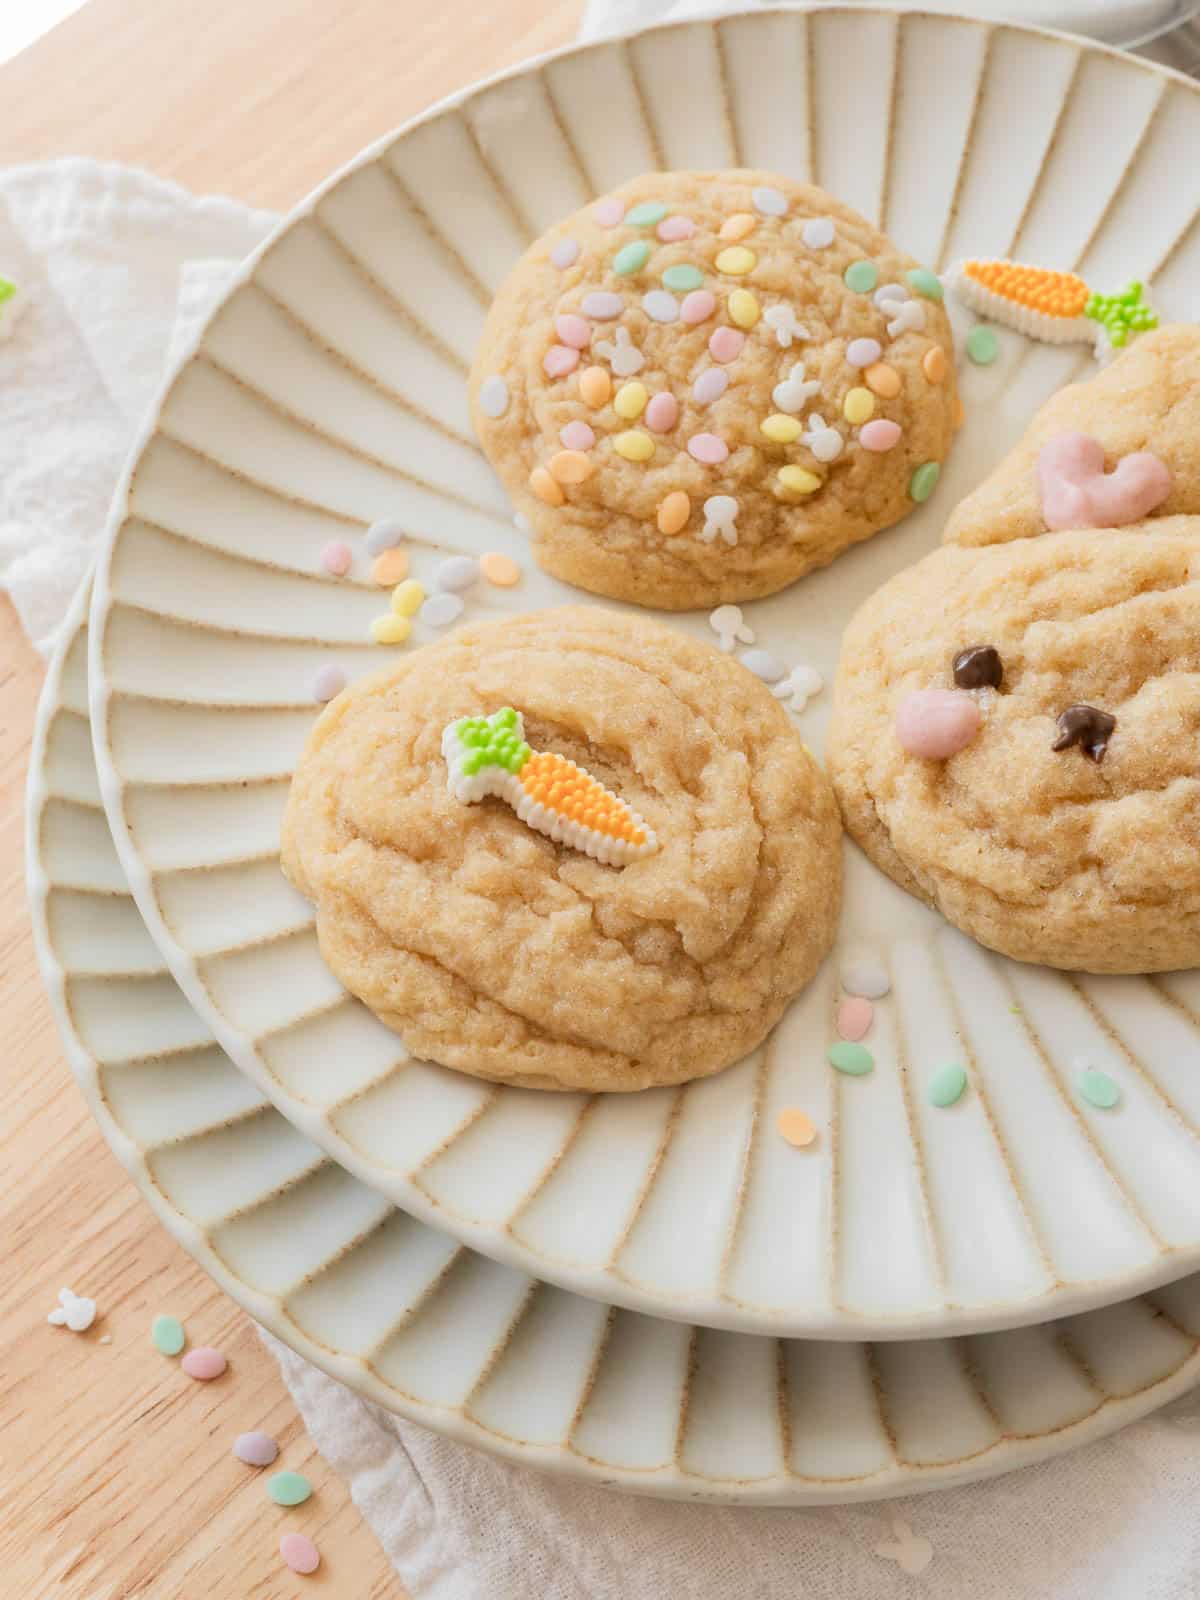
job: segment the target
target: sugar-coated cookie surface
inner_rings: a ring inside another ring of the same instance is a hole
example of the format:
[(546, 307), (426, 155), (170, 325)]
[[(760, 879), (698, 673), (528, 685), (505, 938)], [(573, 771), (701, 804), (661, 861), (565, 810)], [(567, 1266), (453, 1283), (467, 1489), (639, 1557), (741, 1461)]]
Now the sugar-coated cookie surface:
[[(645, 619), (573, 607), (469, 627), (343, 693), (321, 714), (294, 778), (283, 827), (283, 862), (290, 879), (316, 904), (320, 948), (336, 976), (402, 1037), (412, 1053), (487, 1078), (540, 1089), (632, 1090), (704, 1076), (731, 1064), (758, 1044), (831, 947), (840, 904), (841, 831), (831, 787), (767, 687), (719, 650)], [(606, 865), (526, 824), (503, 798), (463, 787), (479, 762), (457, 760), (480, 739), (516, 772), (527, 758), (509, 717), (485, 728), (457, 720), (495, 717), (504, 707), (520, 711), (522, 741), (575, 762), (652, 829), (654, 849), (623, 865)], [(449, 727), (460, 795), (453, 794), (443, 744)]]
[[(846, 633), (836, 687), (829, 765), (847, 827), (876, 865), (980, 942), (1016, 959), (1096, 972), (1144, 972), (1200, 965), (1200, 517), (1161, 517), (1126, 528), (1059, 532), (983, 548), (943, 547), (889, 582), (860, 609)], [(944, 711), (955, 702), (975, 705), (975, 728), (951, 727)], [(912, 741), (940, 739), (937, 759), (913, 752)]]
[(472, 412), (482, 446), (532, 530), (535, 557), (548, 572), (598, 594), (675, 610), (771, 594), (895, 521), (931, 493), (951, 442), (959, 410), (950, 330), (939, 280), (858, 215), (821, 190), (757, 171), (648, 173), (543, 234), (518, 263), (492, 304), (471, 375)]

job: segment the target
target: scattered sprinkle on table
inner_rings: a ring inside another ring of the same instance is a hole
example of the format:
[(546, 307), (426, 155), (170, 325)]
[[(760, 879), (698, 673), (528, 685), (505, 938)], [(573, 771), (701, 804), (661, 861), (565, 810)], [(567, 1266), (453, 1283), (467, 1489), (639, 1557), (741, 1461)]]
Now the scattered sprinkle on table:
[(186, 1333), (183, 1325), (179, 1319), (170, 1314), (160, 1314), (153, 1319), (151, 1330), (151, 1339), (156, 1349), (161, 1353), (168, 1356), (177, 1356), (183, 1351), (186, 1341)]
[(343, 576), (349, 571), (353, 558), (351, 547), (345, 541), (331, 541), (322, 548), (320, 560), (322, 568), (331, 575), (339, 577)]
[(966, 1071), (960, 1064), (952, 1063), (939, 1068), (930, 1081), (928, 1095), (930, 1101), (935, 1107), (944, 1108), (952, 1106), (960, 1099), (966, 1090), (968, 1079)]
[(258, 1430), (240, 1434), (235, 1440), (231, 1451), (237, 1459), (248, 1465), (259, 1467), (270, 1466), (278, 1456), (278, 1445), (274, 1439)]
[(798, 1148), (806, 1148), (815, 1141), (817, 1132), (816, 1127), (807, 1113), (796, 1107), (784, 1107), (778, 1114), (776, 1121), (777, 1131), (786, 1142)]
[(846, 1075), (859, 1076), (870, 1073), (874, 1066), (874, 1059), (870, 1051), (860, 1043), (840, 1040), (829, 1047), (827, 1055), (830, 1064), (838, 1071)]
[(1081, 1071), (1077, 1080), (1077, 1086), (1081, 1097), (1094, 1107), (1107, 1110), (1114, 1108), (1121, 1099), (1121, 1091), (1116, 1082), (1107, 1074), (1100, 1069), (1088, 1067)]
[(312, 1495), (312, 1488), (309, 1480), (300, 1473), (285, 1470), (274, 1475), (267, 1481), (267, 1491), (270, 1497), (276, 1504), (291, 1507), (304, 1503)]
[(864, 1038), (872, 1026), (874, 1015), (874, 1008), (870, 1001), (861, 997), (854, 996), (843, 999), (839, 1004), (836, 1015), (836, 1028), (842, 1039), (853, 1042), (857, 1042)]
[(400, 548), (391, 548), (384, 551), (374, 560), (371, 571), (372, 581), (380, 587), (392, 588), (407, 576), (409, 569), (409, 557), (407, 552)]
[(381, 644), (401, 644), (409, 638), (411, 631), (411, 622), (409, 618), (389, 612), (374, 619), (370, 625), (370, 635), (374, 642)]
[(222, 1353), (211, 1347), (201, 1346), (187, 1352), (183, 1357), (181, 1363), (182, 1370), (190, 1377), (197, 1381), (208, 1382), (220, 1377), (227, 1369), (228, 1362)]
[(66, 1327), (70, 1332), (81, 1333), (87, 1331), (94, 1323), (97, 1313), (96, 1303), (91, 1298), (77, 1296), (69, 1287), (62, 1287), (58, 1295), (59, 1305), (47, 1315), (47, 1322), (52, 1325)]
[(385, 519), (373, 523), (367, 530), (365, 541), (368, 552), (373, 556), (379, 555), (384, 551), (400, 544), (405, 536), (405, 531), (401, 524), (393, 519)]
[(969, 359), (977, 365), (986, 366), (992, 364), (996, 359), (999, 352), (999, 342), (996, 334), (992, 328), (984, 324), (979, 324), (971, 328), (966, 341), (966, 349)]
[(480, 563), (475, 558), (463, 555), (457, 555), (445, 558), (438, 566), (434, 576), (434, 586), (437, 590), (451, 592), (461, 592), (467, 590), (477, 582), (480, 575)]
[(438, 591), (424, 601), (418, 614), (419, 620), (427, 626), (434, 628), (447, 627), (462, 615), (464, 608), (464, 602), (458, 594)]
[(347, 680), (345, 673), (341, 668), (333, 664), (327, 664), (317, 669), (313, 677), (311, 685), (312, 698), (318, 703), (324, 704), (336, 697), (345, 688)]
[(868, 959), (849, 963), (841, 970), (840, 979), (843, 990), (849, 994), (875, 1000), (883, 998), (890, 991), (890, 980), (887, 971), (880, 962)]
[(400, 617), (409, 618), (415, 615), (422, 605), (426, 597), (425, 589), (417, 580), (409, 578), (398, 584), (392, 592), (390, 603), (391, 612)]
[(519, 582), (521, 575), (521, 568), (513, 558), (502, 552), (487, 552), (480, 557), (480, 567), (485, 579), (495, 586), (506, 588), (515, 586)]
[(284, 1534), (280, 1541), (280, 1554), (286, 1566), (293, 1571), (302, 1575), (308, 1575), (316, 1571), (320, 1563), (320, 1555), (314, 1543), (305, 1536), (297, 1533)]

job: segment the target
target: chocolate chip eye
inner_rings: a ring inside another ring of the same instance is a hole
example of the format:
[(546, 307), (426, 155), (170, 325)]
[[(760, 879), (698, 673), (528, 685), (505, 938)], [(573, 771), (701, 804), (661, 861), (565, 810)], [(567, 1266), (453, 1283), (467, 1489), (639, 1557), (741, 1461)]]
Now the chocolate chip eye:
[(1098, 764), (1105, 755), (1109, 739), (1116, 725), (1115, 716), (1083, 703), (1066, 708), (1057, 718), (1059, 736), (1051, 747), (1057, 752), (1078, 744), (1085, 756)]
[(990, 645), (972, 645), (959, 652), (953, 660), (953, 673), (955, 685), (962, 690), (987, 687), (999, 688), (1003, 678), (1003, 664), (998, 651)]

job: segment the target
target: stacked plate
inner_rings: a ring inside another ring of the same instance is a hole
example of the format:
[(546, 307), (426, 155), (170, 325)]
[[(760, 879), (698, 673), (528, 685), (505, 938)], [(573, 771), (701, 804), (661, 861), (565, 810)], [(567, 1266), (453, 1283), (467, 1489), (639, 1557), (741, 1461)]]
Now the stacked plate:
[[(524, 566), (520, 585), (471, 591), (472, 617), (579, 599), (539, 572), (470, 431), (464, 379), (489, 298), (531, 236), (590, 197), (647, 168), (752, 165), (823, 183), (929, 263), (1001, 253), (1080, 271), (1102, 286), (1153, 278), (1155, 303), (1173, 318), (1200, 315), (1200, 175), (1184, 156), (1200, 138), (1200, 97), (1185, 80), (1060, 36), (855, 6), (685, 24), (563, 54), (445, 104), (335, 177), (244, 268), (155, 409), (118, 496), (92, 595), (81, 595), (46, 685), (30, 782), (30, 883), (43, 970), (75, 1070), (107, 1137), (165, 1224), (253, 1316), (310, 1359), (395, 1412), (514, 1458), (642, 1492), (758, 1503), (814, 1503), (889, 1495), (999, 1472), (1104, 1433), (1170, 1398), (1200, 1377), (1200, 1207), (1200, 974), (1098, 981), (1008, 964), (960, 937), (851, 853), (841, 942), (762, 1050), (713, 1080), (634, 1096), (549, 1095), (489, 1086), (415, 1059), (337, 984), (319, 957), (310, 911), (278, 871), (278, 827), (291, 769), (317, 711), (311, 684), (324, 665), (354, 677), (387, 662), (367, 631), (381, 604), (366, 575), (325, 576), (319, 552), (384, 516), (402, 521), (418, 580), (451, 553), (507, 552)], [(761, 646), (833, 672), (841, 625), (861, 598), (937, 541), (946, 512), (1013, 441), (1044, 396), (1087, 369), (1073, 352), (1033, 347), (1010, 335), (996, 363), (964, 372), (967, 422), (935, 498), (898, 527), (745, 615)], [(863, 959), (886, 970), (867, 1078), (839, 1077), (825, 1060), (841, 974)], [(1104, 1110), (1079, 1097), (1073, 1059), (1082, 1054), (1120, 1084), (1120, 1105)], [(932, 1103), (930, 1079), (952, 1059), (968, 1067), (969, 1090), (950, 1108)], [(793, 1149), (775, 1127), (787, 1105), (802, 1105), (820, 1130), (810, 1149)], [(819, 696), (798, 720), (818, 748), (826, 710)], [(704, 616), (673, 622), (710, 637)]]

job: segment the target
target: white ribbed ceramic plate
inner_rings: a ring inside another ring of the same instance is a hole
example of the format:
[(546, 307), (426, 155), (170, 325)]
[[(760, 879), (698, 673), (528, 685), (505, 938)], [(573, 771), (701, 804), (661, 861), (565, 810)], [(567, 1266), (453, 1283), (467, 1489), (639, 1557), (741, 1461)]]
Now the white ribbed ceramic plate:
[(476, 1254), (404, 1214), (342, 1170), (279, 1115), (222, 1053), (172, 981), (131, 900), (100, 807), (86, 720), (86, 646), (79, 604), (63, 650), (52, 666), (39, 713), (27, 801), (30, 899), (40, 964), (74, 1071), (110, 1144), (165, 1225), (240, 1305), (307, 1358), (397, 1413), (513, 1458), (641, 1492), (748, 1503), (804, 1504), (881, 1497), (982, 1477), (1042, 1459), (1114, 1429), (1183, 1392), (1200, 1378), (1200, 1278), (1189, 1279), (1147, 1298), (1036, 1329), (962, 1339), (880, 1345), (788, 1341), (700, 1329), (623, 1311), (554, 1288)]
[[(602, 1299), (689, 1321), (761, 1331), (881, 1338), (1014, 1325), (1115, 1300), (1200, 1265), (1200, 978), (1077, 982), (987, 957), (852, 855), (841, 951), (755, 1057), (689, 1089), (597, 1098), (499, 1089), (406, 1058), (396, 1039), (343, 993), (320, 960), (308, 906), (282, 880), (275, 854), (288, 774), (314, 717), (308, 685), (317, 664), (336, 660), (355, 675), (388, 659), (363, 643), (379, 591), (315, 574), (322, 543), (388, 514), (411, 527), (418, 578), (448, 550), (526, 549), (501, 491), (471, 441), (463, 381), (490, 294), (531, 235), (590, 196), (647, 167), (752, 164), (822, 181), (936, 265), (969, 251), (1079, 267), (1103, 287), (1152, 276), (1165, 314), (1200, 314), (1200, 99), (1194, 84), (1054, 35), (855, 6), (682, 25), (567, 53), (459, 98), (368, 153), (299, 210), (241, 274), (163, 400), (118, 503), (92, 611), (93, 721), (105, 805), (141, 911), (190, 1001), (236, 1062), (304, 1134), (404, 1208), (508, 1264)], [(1031, 347), (1012, 335), (994, 366), (965, 373), (967, 425), (934, 500), (900, 526), (748, 613), (761, 643), (832, 672), (842, 620), (867, 592), (936, 543), (946, 511), (992, 465), (1049, 391), (1087, 367), (1075, 352)], [(894, 982), (871, 1039), (877, 1070), (852, 1081), (826, 1067), (836, 969), (847, 952), (884, 959)], [(472, 595), (472, 616), (579, 598), (528, 566), (520, 588)], [(1106, 1114), (1079, 1103), (1067, 1062), (1080, 1052), (1121, 1081), (1123, 1105)], [(928, 1104), (929, 1075), (952, 1058), (969, 1064), (973, 1087), (951, 1112)], [(777, 1109), (802, 1105), (821, 1128), (816, 1148), (798, 1154), (775, 1133)], [(821, 743), (825, 696), (803, 716), (804, 733)], [(704, 616), (675, 621), (710, 638)]]

